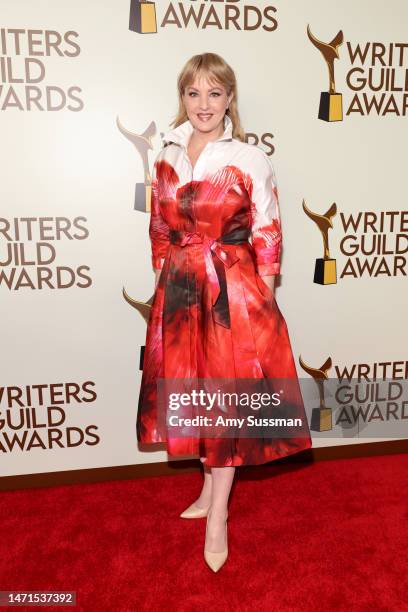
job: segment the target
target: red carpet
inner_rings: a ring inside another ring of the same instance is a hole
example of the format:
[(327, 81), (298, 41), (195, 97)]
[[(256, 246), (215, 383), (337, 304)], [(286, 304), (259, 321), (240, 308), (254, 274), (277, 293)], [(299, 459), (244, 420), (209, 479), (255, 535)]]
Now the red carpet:
[(183, 520), (177, 516), (199, 494), (201, 477), (193, 474), (5, 492), (1, 494), (1, 529), (0, 590), (77, 590), (77, 610), (158, 610), (195, 611), (201, 609), (228, 611), (273, 610), (282, 611), (348, 610), (407, 611), (408, 481), (408, 454), (386, 456), (327, 461), (305, 464), (270, 464), (264, 467), (238, 468), (229, 509), (229, 558), (218, 574), (213, 574), (203, 560), (205, 519)]

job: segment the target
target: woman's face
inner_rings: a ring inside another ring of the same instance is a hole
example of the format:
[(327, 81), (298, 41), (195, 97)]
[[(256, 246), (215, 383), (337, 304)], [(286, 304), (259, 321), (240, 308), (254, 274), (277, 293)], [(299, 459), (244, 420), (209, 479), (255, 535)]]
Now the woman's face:
[(189, 119), (195, 129), (201, 132), (207, 133), (224, 131), (222, 122), (227, 108), (232, 98), (232, 94), (228, 97), (226, 89), (220, 84), (209, 81), (205, 75), (198, 75), (193, 83), (186, 87), (183, 97), (183, 102)]

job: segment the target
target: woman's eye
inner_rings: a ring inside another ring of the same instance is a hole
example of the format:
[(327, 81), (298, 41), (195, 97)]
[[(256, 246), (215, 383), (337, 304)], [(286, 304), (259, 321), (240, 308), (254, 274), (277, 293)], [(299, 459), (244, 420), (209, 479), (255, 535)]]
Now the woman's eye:
[[(212, 95), (213, 95), (217, 97), (219, 97), (221, 94), (218, 92), (212, 92), (211, 96)], [(187, 95), (191, 96), (189, 97), (194, 96), (198, 94), (195, 92), (189, 92), (189, 94)]]

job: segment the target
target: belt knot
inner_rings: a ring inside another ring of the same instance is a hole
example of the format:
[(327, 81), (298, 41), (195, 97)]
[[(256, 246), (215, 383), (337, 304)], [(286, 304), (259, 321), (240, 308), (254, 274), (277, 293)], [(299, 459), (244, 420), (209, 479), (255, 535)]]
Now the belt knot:
[[(213, 316), (215, 321), (225, 327), (230, 327), (229, 311), (225, 271), (224, 267), (229, 268), (236, 263), (240, 258), (231, 250), (223, 248), (222, 244), (240, 244), (248, 242), (250, 232), (249, 228), (238, 228), (218, 238), (211, 237), (201, 232), (181, 230), (170, 230), (169, 238), (171, 243), (184, 247), (195, 244), (202, 244), (207, 276), (210, 284), (212, 295)], [(215, 261), (214, 256), (225, 265), (220, 267)]]

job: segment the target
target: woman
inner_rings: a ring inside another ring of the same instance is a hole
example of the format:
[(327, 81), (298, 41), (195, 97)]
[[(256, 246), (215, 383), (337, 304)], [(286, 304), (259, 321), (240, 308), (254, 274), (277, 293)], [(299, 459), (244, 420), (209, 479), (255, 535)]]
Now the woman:
[[(279, 273), (282, 236), (275, 174), (267, 156), (260, 148), (245, 142), (238, 111), (236, 79), (233, 70), (221, 57), (211, 52), (191, 57), (178, 77), (179, 109), (173, 128), (164, 135), (164, 146), (156, 158), (152, 176), (152, 196), (149, 232), (152, 246), (152, 262), (156, 277), (156, 287), (147, 330), (144, 363), (137, 419), (137, 434), (139, 442), (151, 444), (166, 441), (169, 456), (199, 455), (205, 469), (201, 495), (180, 516), (184, 518), (207, 517), (204, 558), (214, 572), (224, 564), (228, 554), (227, 533), (228, 501), (236, 466), (261, 464), (312, 447), (307, 423), (300, 437), (200, 437), (187, 434), (175, 436), (165, 434), (159, 424), (163, 408), (158, 407), (158, 379), (174, 380), (183, 379), (292, 379), (298, 381), (286, 323), (274, 299), (274, 278)], [(300, 392), (292, 400), (297, 416), (305, 417)]]

